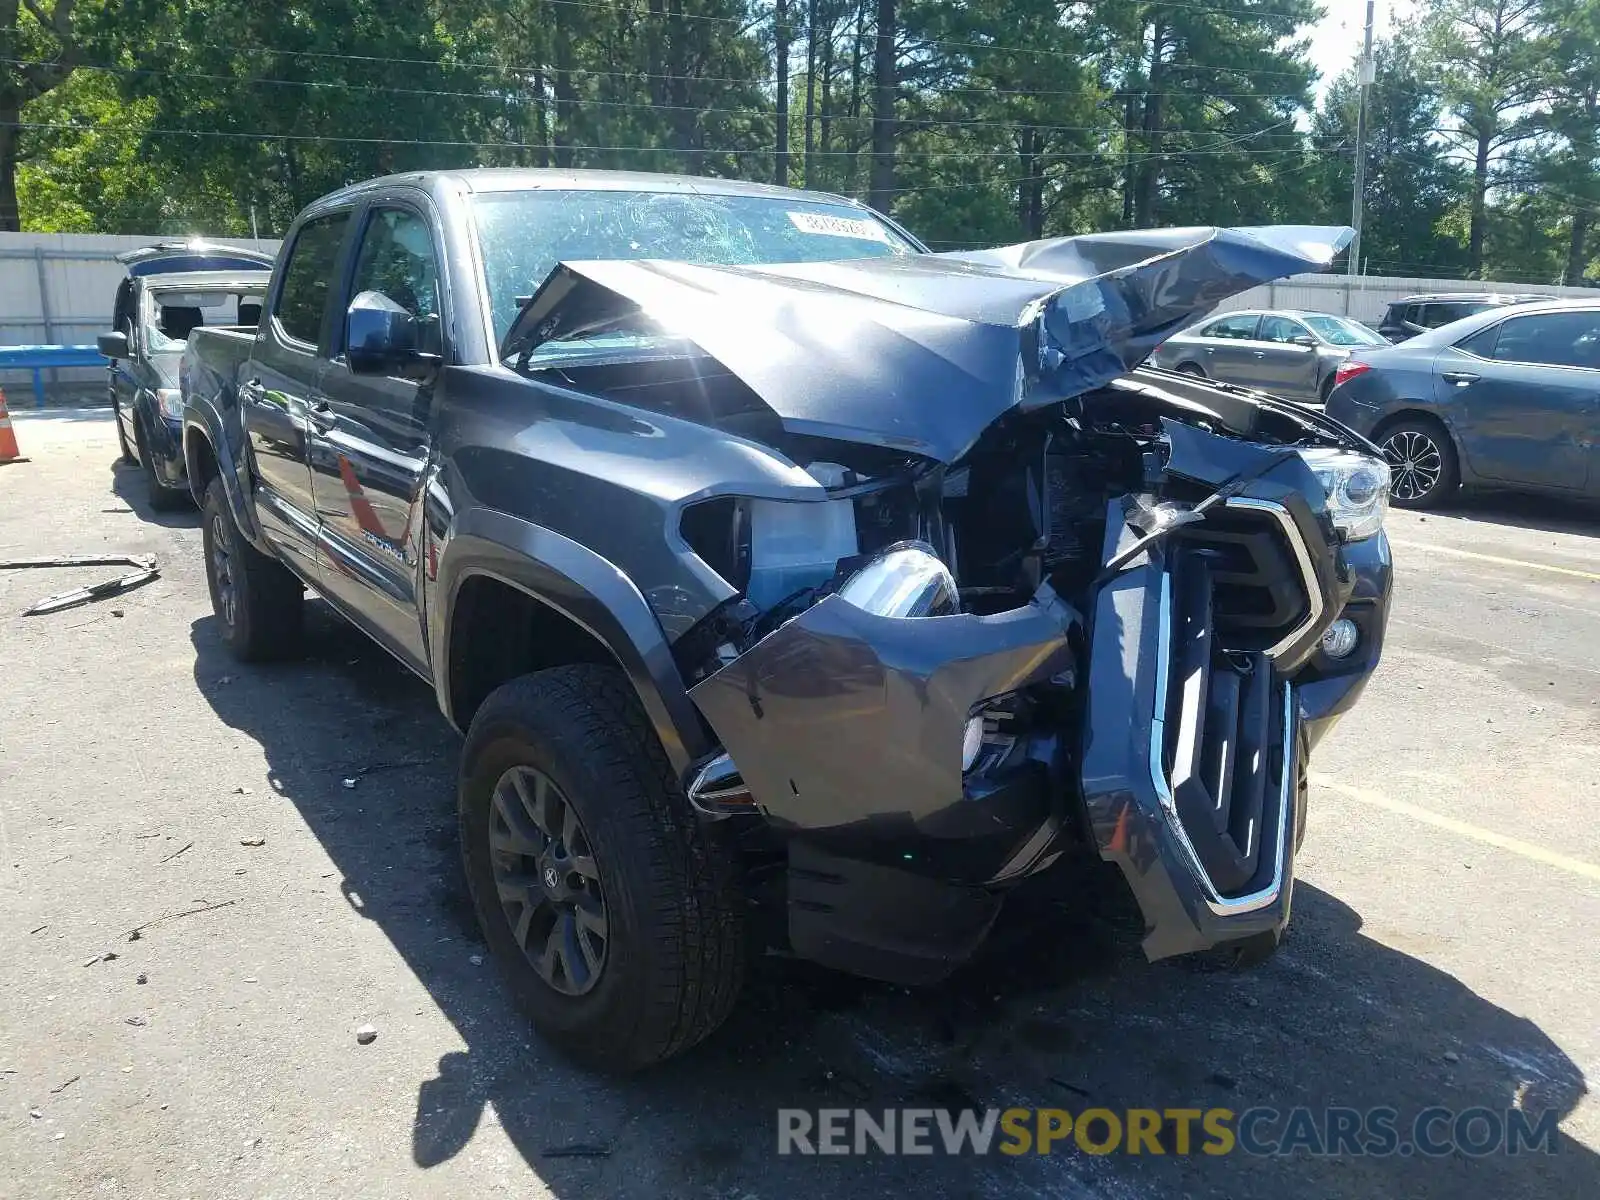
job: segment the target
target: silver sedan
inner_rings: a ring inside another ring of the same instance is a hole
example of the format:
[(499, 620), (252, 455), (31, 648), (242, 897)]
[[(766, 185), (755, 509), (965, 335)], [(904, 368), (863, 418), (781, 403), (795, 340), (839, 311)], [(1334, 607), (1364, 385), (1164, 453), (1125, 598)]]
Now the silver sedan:
[(1167, 339), (1149, 359), (1154, 366), (1253, 388), (1305, 403), (1325, 404), (1338, 365), (1357, 348), (1387, 345), (1381, 334), (1349, 318), (1312, 312), (1247, 310), (1216, 315)]

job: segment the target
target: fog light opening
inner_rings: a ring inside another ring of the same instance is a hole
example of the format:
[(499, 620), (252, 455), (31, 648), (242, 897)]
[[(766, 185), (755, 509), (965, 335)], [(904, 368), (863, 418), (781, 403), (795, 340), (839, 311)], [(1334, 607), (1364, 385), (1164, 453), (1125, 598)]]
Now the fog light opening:
[(1331, 624), (1323, 634), (1321, 640), (1321, 648), (1328, 657), (1334, 659), (1345, 659), (1356, 649), (1360, 639), (1359, 630), (1355, 622), (1348, 618), (1340, 618)]

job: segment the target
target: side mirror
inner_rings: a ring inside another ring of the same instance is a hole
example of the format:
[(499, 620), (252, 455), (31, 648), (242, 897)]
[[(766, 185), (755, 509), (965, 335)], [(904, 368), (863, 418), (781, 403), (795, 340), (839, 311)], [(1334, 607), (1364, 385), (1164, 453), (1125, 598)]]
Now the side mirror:
[(99, 353), (105, 358), (115, 361), (124, 360), (129, 357), (129, 346), (126, 333), (119, 331), (102, 332), (97, 336), (96, 343)]
[(1295, 335), (1291, 340), (1292, 344), (1304, 347), (1314, 347), (1318, 345), (1317, 339), (1311, 335), (1307, 334)]
[(417, 377), (438, 364), (438, 356), (421, 352), (418, 347), (418, 324), (414, 315), (387, 296), (375, 291), (365, 291), (354, 297), (347, 310), (346, 327), (346, 356), (351, 371), (356, 374), (387, 375)]

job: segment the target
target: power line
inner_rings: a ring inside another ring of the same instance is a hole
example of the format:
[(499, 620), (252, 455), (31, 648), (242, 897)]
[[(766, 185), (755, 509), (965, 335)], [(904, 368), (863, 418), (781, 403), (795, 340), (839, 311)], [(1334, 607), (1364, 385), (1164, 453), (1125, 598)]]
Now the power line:
[[(438, 59), (349, 54), (329, 51), (295, 50), (278, 47), (243, 46), (234, 44), (180, 39), (148, 39), (146, 44), (189, 48), (200, 46), (246, 54), (274, 54), (330, 60), (416, 66), (455, 67), (490, 70), (501, 73), (550, 71), (548, 64), (513, 65), (490, 61), (463, 59), (453, 63), (445, 63)], [(1000, 53), (1026, 54), (1040, 57), (1080, 61), (1081, 55), (1068, 51), (1006, 45), (997, 43), (931, 38), (916, 38), (917, 48), (944, 47)], [(1310, 69), (1284, 70), (1190, 62), (1164, 64), (1168, 68), (1212, 70), (1244, 77), (1270, 76), (1304, 78)], [(545, 2), (592, 8), (611, 8), (584, 0), (545, 0)], [(681, 18), (729, 22), (737, 19), (683, 13)], [(656, 75), (660, 78), (688, 78), (683, 76)], [(1166, 5), (1170, 7), (1199, 7), (1183, 5)]]
[[(97, 126), (57, 122), (17, 122), (0, 122), (0, 127), (82, 133), (98, 132), (128, 136), (180, 136), (255, 141), (282, 141), (395, 146), (423, 146), (472, 149), (549, 150), (597, 153), (645, 153), (699, 155), (770, 154), (766, 147), (700, 147), (587, 145), (520, 142), (282, 133), (277, 132), (159, 128), (106, 130)], [(920, 151), (896, 150), (896, 157), (963, 160), (1015, 157), (1015, 150), (987, 151)], [(1190, 149), (1176, 148), (1151, 157), (1168, 159), (1215, 152), (1210, 147)], [(1105, 157), (1101, 150), (1050, 152), (1046, 157), (1052, 159)], [(864, 149), (812, 151), (821, 157), (856, 157), (868, 152)], [(1285, 121), (1215, 145), (1223, 146), (1261, 134), (1291, 122)], [(1239, 153), (1283, 154), (1289, 151), (1282, 149), (1234, 152)]]

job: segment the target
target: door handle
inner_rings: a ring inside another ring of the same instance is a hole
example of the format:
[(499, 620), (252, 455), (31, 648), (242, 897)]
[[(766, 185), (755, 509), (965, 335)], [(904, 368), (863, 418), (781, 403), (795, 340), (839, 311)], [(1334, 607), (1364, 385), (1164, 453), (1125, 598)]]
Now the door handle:
[(1476, 381), (1481, 377), (1475, 373), (1455, 371), (1442, 372), (1442, 378), (1458, 387), (1464, 387)]
[(336, 418), (330, 403), (325, 399), (319, 398), (310, 405), (308, 409), (309, 421), (320, 431), (325, 431), (334, 425)]
[(1264, 351), (1258, 350), (1253, 352), (1253, 356), (1258, 359), (1264, 359), (1268, 354)]

